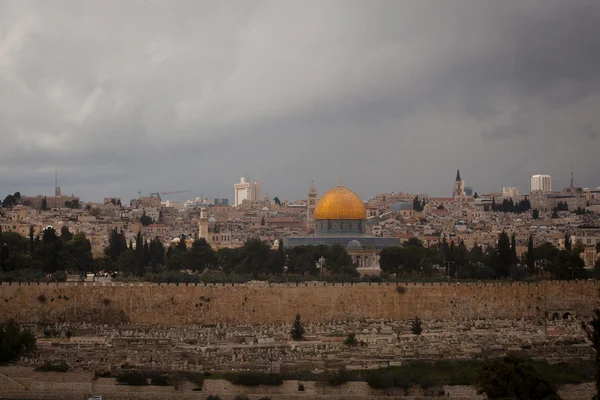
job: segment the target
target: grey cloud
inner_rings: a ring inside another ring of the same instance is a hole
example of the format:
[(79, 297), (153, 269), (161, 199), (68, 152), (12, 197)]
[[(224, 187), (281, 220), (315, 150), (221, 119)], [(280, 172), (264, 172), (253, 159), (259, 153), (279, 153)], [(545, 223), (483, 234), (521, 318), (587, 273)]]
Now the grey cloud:
[(552, 173), (558, 185), (569, 180), (558, 154), (577, 157), (578, 181), (582, 186), (598, 186), (593, 165), (597, 152), (600, 50), (594, 43), (600, 32), (600, 5), (592, 1), (444, 1), (216, 2), (177, 1), (30, 2), (14, 0), (0, 4), (0, 182), (4, 195), (15, 190), (34, 194), (51, 191), (55, 166), (59, 169), (63, 190), (95, 201), (108, 194), (130, 198), (143, 192), (184, 189), (211, 197), (231, 197), (232, 184), (247, 172), (272, 196), (300, 198), (313, 180), (321, 193), (340, 179), (365, 198), (385, 190), (450, 194), (455, 168), (481, 193), (516, 182), (526, 191), (529, 174)]

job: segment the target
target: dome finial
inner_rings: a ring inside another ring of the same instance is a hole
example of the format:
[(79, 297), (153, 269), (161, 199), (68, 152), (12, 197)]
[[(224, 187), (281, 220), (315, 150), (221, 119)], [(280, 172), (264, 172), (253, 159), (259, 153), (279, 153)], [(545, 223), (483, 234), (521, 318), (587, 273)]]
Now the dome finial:
[(343, 186), (342, 182), (342, 178), (340, 178), (339, 181), (339, 186)]

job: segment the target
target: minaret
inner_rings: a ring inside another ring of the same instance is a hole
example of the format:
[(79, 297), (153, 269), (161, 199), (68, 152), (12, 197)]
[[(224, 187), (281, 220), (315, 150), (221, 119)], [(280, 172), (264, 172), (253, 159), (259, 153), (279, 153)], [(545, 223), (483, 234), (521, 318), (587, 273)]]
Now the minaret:
[(208, 215), (207, 210), (206, 208), (202, 208), (200, 213), (199, 230), (198, 239), (203, 238), (208, 241), (209, 236), (208, 225)]
[(307, 227), (309, 231), (313, 230), (314, 232), (315, 226), (314, 215), (316, 207), (317, 197), (317, 192), (313, 182), (311, 180), (311, 184), (307, 198), (308, 196), (307, 209)]
[(61, 190), (59, 186), (58, 185), (58, 179), (57, 170), (55, 167), (55, 195), (56, 197), (60, 197), (61, 195)]
[(459, 170), (457, 170), (456, 179), (454, 184), (454, 188), (453, 197), (455, 201), (462, 201), (466, 200), (466, 197), (464, 189), (465, 185), (463, 180), (461, 179)]

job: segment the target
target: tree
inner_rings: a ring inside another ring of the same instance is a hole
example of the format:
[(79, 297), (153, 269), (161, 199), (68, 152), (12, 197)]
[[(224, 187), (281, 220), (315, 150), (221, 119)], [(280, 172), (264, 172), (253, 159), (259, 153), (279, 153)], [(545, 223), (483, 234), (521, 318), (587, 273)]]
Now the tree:
[(358, 345), (358, 341), (356, 338), (356, 337), (355, 333), (350, 333), (346, 338), (344, 342), (344, 345), (352, 347), (354, 347)]
[(539, 218), (539, 210), (537, 209), (533, 209), (532, 216), (533, 219), (536, 220)]
[(42, 200), (41, 205), (41, 210), (46, 210), (48, 209), (47, 204), (47, 200), (45, 196)]
[(413, 210), (419, 212), (423, 211), (424, 206), (419, 199), (418, 195), (417, 197), (416, 195), (415, 198), (413, 200)]
[(142, 215), (139, 219), (139, 220), (142, 225), (143, 226), (147, 226), (153, 223), (154, 222), (152, 218), (146, 215), (145, 210), (144, 210)]
[(509, 356), (502, 359), (490, 359), (485, 361), (479, 372), (476, 380), (478, 388), (487, 394), (489, 399), (506, 399), (510, 398), (519, 399), (560, 400), (551, 384), (542, 377), (535, 369), (530, 360)]
[(5, 208), (11, 208), (16, 205), (17, 205), (20, 200), (21, 200), (21, 196), (20, 192), (16, 192), (12, 195), (8, 194), (2, 203), (2, 207)]
[(265, 217), (263, 216), (262, 215), (260, 225), (263, 226), (265, 226)]
[(304, 337), (305, 331), (301, 318), (300, 314), (297, 314), (291, 330), (291, 336), (292, 340), (297, 341), (301, 341)]
[(188, 253), (188, 261), (187, 263), (192, 270), (197, 271), (202, 271), (207, 268), (212, 268), (216, 267), (217, 262), (216, 255), (214, 251), (210, 245), (203, 237), (194, 241), (191, 248)]
[(22, 356), (34, 351), (36, 346), (36, 340), (34, 335), (29, 329), (23, 329), (13, 321), (9, 320), (8, 322), (0, 324), (0, 364), (16, 361)]
[(507, 233), (504, 230), (500, 235), (498, 242), (497, 249), (497, 254), (496, 271), (498, 275), (504, 277), (508, 276), (509, 268), (514, 262), (514, 257), (513, 252), (511, 248), (510, 240)]
[(130, 250), (128, 249), (121, 253), (117, 261), (119, 272), (124, 275), (131, 275), (135, 274), (137, 267), (137, 263), (136, 256), (134, 250)]
[(477, 192), (475, 192), (473, 196), (474, 200), (475, 199), (479, 198), (479, 196)]
[(422, 332), (423, 331), (422, 326), (422, 321), (417, 315), (411, 322), (411, 332), (415, 335), (419, 336)]
[(565, 231), (564, 238), (564, 246), (566, 250), (571, 251), (572, 249), (572, 242), (568, 233), (568, 231)]
[(280, 206), (278, 205), (281, 205), (281, 203), (280, 199), (276, 196), (277, 197), (274, 197), (273, 201), (276, 205)]
[(532, 235), (531, 234), (528, 240), (528, 248), (526, 258), (526, 263), (529, 270), (529, 272), (533, 274), (535, 271), (535, 261), (534, 244)]
[(594, 350), (595, 355), (594, 359), (595, 369), (595, 380), (596, 394), (594, 397), (595, 400), (598, 400), (600, 393), (600, 310), (595, 308), (594, 313), (594, 318), (588, 323), (582, 321), (581, 325), (591, 343)]
[(68, 226), (65, 225), (61, 227), (61, 237), (60, 235), (61, 242), (65, 243), (69, 241), (73, 238), (73, 235), (69, 230)]
[(136, 269), (136, 276), (143, 276), (145, 272), (146, 261), (146, 257), (144, 251), (144, 243), (143, 238), (139, 230), (136, 236), (136, 245), (134, 250), (137, 268)]
[(127, 242), (123, 233), (124, 232), (118, 232), (115, 227), (109, 234), (109, 242), (107, 247), (105, 251), (106, 256), (110, 258), (113, 262), (117, 262), (121, 254), (128, 249)]
[(82, 231), (73, 235), (71, 240), (64, 244), (64, 249), (70, 256), (74, 262), (74, 268), (82, 275), (92, 270), (93, 268), (93, 260), (91, 243)]

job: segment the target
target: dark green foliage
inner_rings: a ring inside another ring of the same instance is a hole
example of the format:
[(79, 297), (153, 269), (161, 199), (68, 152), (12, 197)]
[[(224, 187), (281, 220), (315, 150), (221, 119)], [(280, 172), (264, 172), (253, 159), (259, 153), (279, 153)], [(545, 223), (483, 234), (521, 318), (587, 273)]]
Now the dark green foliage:
[(550, 400), (559, 399), (555, 390), (549, 382), (541, 376), (534, 366), (529, 360), (513, 357), (506, 357), (501, 359), (497, 359), (487, 360), (482, 366), (477, 377), (477, 385), (490, 399), (513, 398), (521, 399)]
[(150, 217), (146, 215), (145, 210), (144, 210), (142, 215), (139, 219), (139, 220), (142, 225), (143, 226), (147, 226), (153, 223), (154, 223), (153, 219)]
[(423, 202), (420, 201), (418, 196), (414, 196), (416, 197), (413, 200), (413, 210), (419, 212), (423, 211), (425, 205), (425, 201), (423, 199)]
[(418, 335), (417, 336), (421, 334), (423, 330), (422, 325), (422, 321), (419, 317), (415, 317), (411, 322), (411, 331), (414, 335)]
[(21, 199), (21, 195), (20, 192), (16, 192), (12, 195), (8, 195), (2, 202), (2, 208), (11, 208), (19, 203)]
[(36, 339), (32, 332), (27, 329), (23, 329), (17, 324), (11, 320), (10, 321), (0, 324), (0, 364), (16, 361), (22, 356), (30, 353), (34, 351), (36, 347)]
[(187, 255), (187, 265), (190, 270), (197, 271), (202, 271), (207, 268), (215, 268), (217, 264), (217, 260), (216, 253), (204, 238), (201, 238), (194, 241)]
[(349, 346), (356, 346), (358, 345), (358, 341), (356, 338), (356, 337), (355, 333), (350, 333), (346, 338), (344, 342), (344, 345)]
[(283, 381), (280, 375), (274, 374), (270, 374), (259, 372), (241, 372), (236, 374), (226, 375), (226, 379), (235, 385), (252, 386), (264, 385), (273, 386), (278, 386), (283, 384)]
[(582, 321), (582, 328), (585, 332), (588, 338), (591, 343), (595, 353), (594, 360), (595, 369), (595, 373), (594, 377), (596, 389), (596, 393), (595, 400), (600, 396), (600, 309), (594, 309), (594, 318), (588, 323)]
[(301, 318), (300, 314), (297, 314), (294, 321), (291, 331), (291, 336), (292, 340), (297, 341), (303, 340), (305, 331)]
[(48, 210), (47, 204), (47, 200), (45, 196), (42, 200), (41, 205), (41, 210)]
[(126, 276), (129, 275), (134, 275), (138, 269), (138, 265), (135, 252), (134, 250), (130, 250), (128, 249), (121, 253), (119, 257), (117, 262), (119, 273)]
[(110, 258), (113, 262), (117, 262), (122, 252), (127, 251), (127, 243), (123, 232), (118, 232), (116, 228), (110, 232), (109, 237), (109, 242), (107, 247), (105, 251), (106, 256)]
[(62, 360), (59, 364), (54, 364), (50, 362), (49, 361), (35, 369), (36, 371), (51, 372), (68, 372), (69, 368), (69, 365), (65, 362), (67, 361)]
[(538, 209), (534, 209), (532, 213), (532, 217), (535, 221), (536, 220), (539, 218), (539, 211)]
[(526, 258), (526, 263), (530, 273), (532, 274), (536, 272), (535, 263), (535, 257), (534, 246), (533, 237), (530, 235), (528, 242), (528, 248)]
[(418, 239), (410, 240), (404, 245), (400, 247), (391, 247), (380, 250), (380, 258), (379, 262), (382, 270), (389, 274), (406, 275), (427, 276), (431, 275), (434, 266), (442, 264), (441, 254), (438, 248), (425, 248)]
[(120, 384), (123, 384), (131, 386), (144, 386), (148, 385), (147, 377), (146, 374), (141, 371), (133, 370), (125, 371), (119, 374), (116, 381)]
[(366, 382), (373, 388), (385, 389), (396, 387), (408, 389), (414, 386), (418, 386), (424, 388), (442, 385), (467, 385), (472, 384), (475, 380), (477, 367), (479, 363), (475, 361), (440, 361), (433, 363), (415, 361), (413, 362), (408, 362), (398, 367), (392, 367), (370, 371), (366, 371)]
[(277, 205), (281, 205), (281, 203), (280, 199), (276, 196), (275, 198), (274, 196), (273, 202)]
[(514, 203), (512, 199), (504, 199), (502, 203), (497, 205), (494, 200), (492, 204), (491, 211), (503, 212), (508, 213), (521, 213), (531, 210), (531, 205), (529, 199), (524, 199), (516, 203)]
[(354, 265), (351, 258), (344, 247), (339, 245), (328, 246), (322, 245), (315, 246), (309, 245), (307, 246), (296, 246), (286, 251), (287, 261), (288, 273), (296, 275), (305, 275), (318, 276), (321, 272), (317, 266), (318, 260), (322, 257), (325, 261), (324, 266), (327, 271), (333, 275), (338, 275), (359, 276)]
[(568, 232), (566, 231), (565, 230), (564, 239), (564, 246), (566, 250), (571, 251), (572, 247), (572, 242)]
[(352, 376), (346, 369), (342, 368), (335, 372), (336, 373), (331, 373), (326, 376), (327, 383), (332, 386), (339, 386), (349, 381), (353, 380)]
[[(476, 383), (485, 362), (476, 360), (466, 361), (439, 361), (433, 362), (413, 361), (405, 362), (402, 366), (392, 367), (369, 371), (356, 371), (371, 387), (385, 389), (395, 387), (407, 389), (414, 386), (425, 388), (446, 385), (472, 385)], [(569, 364), (564, 363), (556, 364), (526, 360), (525, 363), (533, 367), (544, 381), (556, 384), (573, 384), (589, 382), (588, 363), (584, 362)], [(538, 399), (535, 397), (519, 397), (523, 399)]]

